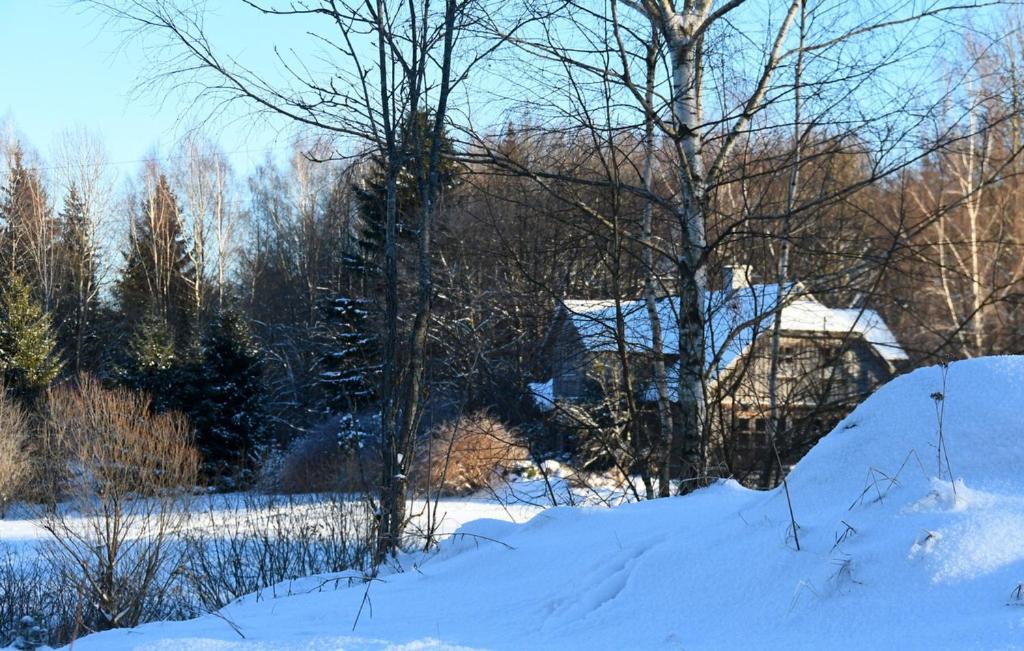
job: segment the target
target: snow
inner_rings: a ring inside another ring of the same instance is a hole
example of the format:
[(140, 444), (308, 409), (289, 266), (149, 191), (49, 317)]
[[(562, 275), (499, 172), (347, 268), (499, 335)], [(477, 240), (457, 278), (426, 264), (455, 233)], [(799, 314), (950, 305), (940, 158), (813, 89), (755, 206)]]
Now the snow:
[[(779, 287), (774, 284), (756, 284), (735, 289), (708, 292), (706, 309), (709, 316), (706, 334), (706, 360), (718, 373), (727, 368), (739, 357), (758, 335), (769, 330), (773, 322), (775, 306), (779, 303)], [(863, 337), (884, 360), (891, 362), (907, 359), (906, 354), (877, 312), (868, 309), (830, 308), (817, 301), (798, 284), (783, 287), (782, 329), (790, 331), (825, 332), (840, 335), (854, 334)], [(616, 303), (612, 300), (564, 300), (563, 305), (585, 348), (595, 352), (612, 352), (616, 351)], [(645, 302), (640, 299), (619, 302), (623, 315), (625, 340), (630, 352), (650, 352), (653, 347), (651, 323)], [(657, 311), (663, 334), (663, 350), (672, 353), (679, 350), (679, 336), (676, 317), (679, 309), (678, 297), (658, 300)]]
[(814, 300), (798, 299), (783, 307), (781, 329), (789, 331), (816, 331), (840, 334), (847, 333), (855, 333), (861, 335), (884, 360), (893, 362), (907, 359), (907, 355), (878, 313), (873, 310), (850, 308), (829, 308)]
[[(612, 649), (825, 648), (1024, 649), (1024, 608), (1015, 607), (1014, 591), (1024, 578), (1024, 420), (1024, 357), (1001, 357), (958, 362), (950, 366), (921, 369), (890, 382), (846, 418), (795, 467), (789, 479), (801, 548), (796, 551), (783, 491), (750, 491), (733, 482), (721, 482), (688, 496), (606, 508), (549, 508), (518, 524), (494, 517), (468, 522), (435, 553), (402, 557), (403, 572), (387, 573), (368, 585), (325, 587), (325, 576), (295, 583), (289, 595), (273, 599), (243, 598), (220, 613), (185, 622), (159, 623), (87, 637), (76, 642), (75, 650), (162, 649)], [(939, 454), (936, 391), (944, 394), (944, 436), (950, 464)]]
[(554, 391), (553, 380), (550, 379), (544, 382), (530, 383), (527, 387), (536, 407), (542, 411), (549, 411), (554, 408)]

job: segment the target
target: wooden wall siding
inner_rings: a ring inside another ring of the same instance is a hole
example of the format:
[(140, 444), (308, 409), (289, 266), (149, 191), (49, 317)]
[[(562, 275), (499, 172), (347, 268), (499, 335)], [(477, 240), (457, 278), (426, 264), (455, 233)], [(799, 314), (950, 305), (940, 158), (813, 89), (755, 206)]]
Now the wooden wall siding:
[[(863, 396), (890, 376), (889, 368), (865, 342), (859, 338), (844, 342), (841, 338), (816, 334), (786, 333), (780, 343), (779, 378), (779, 399), (781, 404), (797, 407), (811, 407), (816, 405), (847, 401)], [(768, 404), (770, 369), (770, 340), (766, 337), (758, 341), (745, 360), (738, 360), (736, 367), (719, 383), (723, 390), (735, 388), (722, 398), (724, 402), (735, 403), (741, 408)], [(734, 373), (742, 373), (738, 378)]]
[(555, 327), (558, 328), (553, 347), (552, 371), (553, 389), (556, 398), (572, 401), (580, 401), (591, 397), (587, 379), (589, 369), (593, 362), (592, 355), (584, 349), (578, 333), (564, 316)]
[[(819, 333), (790, 333), (785, 334), (780, 343), (779, 404), (782, 420), (779, 435), (779, 446), (784, 465), (794, 463), (875, 388), (891, 376), (890, 366), (861, 338), (848, 340)], [(720, 460), (730, 473), (741, 481), (758, 477), (763, 470), (768, 452), (768, 439), (770, 356), (770, 340), (764, 337), (749, 353), (748, 364), (738, 369), (743, 377), (733, 378), (736, 390), (722, 397), (720, 408), (713, 414), (713, 430)]]
[[(780, 344), (779, 403), (784, 425), (779, 434), (783, 463), (794, 463), (823, 435), (875, 388), (891, 377), (891, 370), (868, 343), (858, 337), (845, 338), (825, 333), (784, 332)], [(763, 335), (747, 354), (736, 361), (715, 386), (717, 406), (712, 413), (713, 446), (724, 471), (741, 480), (754, 481), (763, 470), (768, 449), (770, 338)], [(603, 395), (616, 394), (623, 387), (621, 366), (617, 352), (590, 352), (584, 349), (578, 334), (567, 318), (562, 318), (554, 339), (552, 365), (555, 398), (572, 402), (598, 401)], [(634, 390), (640, 392), (653, 383), (650, 355), (631, 355), (630, 361)], [(678, 355), (666, 355), (666, 364), (677, 362)], [(647, 410), (653, 412), (654, 404), (647, 404)]]

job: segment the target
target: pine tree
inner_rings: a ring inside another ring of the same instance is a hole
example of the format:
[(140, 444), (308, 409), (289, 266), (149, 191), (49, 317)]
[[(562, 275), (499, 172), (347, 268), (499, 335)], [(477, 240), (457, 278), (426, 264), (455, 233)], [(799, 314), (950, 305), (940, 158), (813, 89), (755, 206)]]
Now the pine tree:
[(380, 369), (378, 354), (378, 339), (369, 322), (370, 306), (367, 301), (340, 296), (325, 302), (323, 349), (321, 364), (325, 370), (320, 375), (320, 385), (324, 392), (328, 408), (335, 413), (351, 413), (367, 406), (374, 400)]
[(255, 467), (267, 443), (268, 431), (263, 403), (265, 396), (263, 381), (262, 356), (244, 320), (232, 310), (225, 310), (212, 319), (202, 338), (201, 363), (194, 368), (193, 382), (184, 390), (186, 394), (193, 394), (186, 407), (196, 432), (197, 445), (203, 457), (208, 476), (219, 479), (222, 484), (237, 479), (245, 482)]
[(32, 299), (29, 287), (19, 275), (14, 275), (9, 280), (0, 298), (0, 363), (6, 387), (23, 400), (32, 401), (56, 378), (62, 368), (49, 315)]
[(152, 192), (141, 204), (133, 220), (133, 228), (130, 246), (125, 256), (125, 265), (116, 287), (116, 293), (123, 316), (129, 323), (136, 322), (149, 312), (162, 316), (173, 332), (175, 341), (179, 348), (188, 346), (194, 331), (191, 290), (197, 273), (193, 265), (187, 240), (182, 230), (178, 202), (165, 176), (161, 174), (157, 179)]

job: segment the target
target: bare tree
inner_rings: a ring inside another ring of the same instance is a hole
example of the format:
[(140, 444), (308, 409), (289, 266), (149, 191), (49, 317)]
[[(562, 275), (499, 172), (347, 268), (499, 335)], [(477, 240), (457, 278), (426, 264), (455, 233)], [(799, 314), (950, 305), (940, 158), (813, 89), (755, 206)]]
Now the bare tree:
[[(766, 232), (765, 225), (791, 219), (790, 237), (854, 193), (915, 164), (926, 152), (909, 145), (948, 94), (924, 83), (888, 100), (883, 80), (911, 61), (922, 65), (941, 43), (926, 25), (967, 18), (999, 2), (939, 3), (921, 8), (907, 1), (892, 7), (865, 6), (847, 10), (830, 1), (788, 0), (767, 8), (746, 2), (611, 0), (604, 4), (531, 2), (530, 9), (538, 15), (550, 11), (552, 27), (515, 38), (523, 60), (536, 62), (516, 78), (532, 96), (519, 102), (523, 111), (540, 116), (552, 130), (589, 130), (600, 119), (602, 129), (632, 130), (650, 118), (662, 144), (661, 187), (639, 182), (621, 184), (623, 190), (649, 199), (671, 218), (671, 241), (647, 240), (658, 262), (670, 264), (681, 301), (677, 318), (680, 366), (678, 389), (681, 421), (677, 424), (689, 457), (690, 487), (705, 482), (709, 473), (708, 371), (712, 367), (707, 338), (709, 271), (731, 252), (744, 254), (743, 233)], [(844, 183), (831, 185), (828, 192), (796, 196), (790, 205), (751, 205), (747, 192), (771, 171), (816, 164), (814, 158), (777, 157), (767, 145), (794, 134), (793, 103), (801, 103), (800, 131), (821, 133), (831, 145), (832, 155), (862, 156), (867, 163), (853, 169)], [(545, 184), (572, 176), (572, 170), (551, 173), (497, 152), (481, 137), (478, 143), (491, 160)], [(846, 265), (851, 275), (878, 280), (866, 259)], [(614, 84), (615, 110), (606, 115), (595, 109), (607, 103), (600, 89)], [(652, 44), (657, 54), (657, 80), (650, 92), (648, 53)], [(586, 206), (598, 222), (613, 228), (592, 206)], [(778, 238), (783, 229), (773, 228), (766, 231)], [(798, 101), (793, 91), (797, 87), (805, 89)]]
[(62, 273), (65, 284), (61, 292), (61, 312), (67, 322), (60, 325), (63, 330), (71, 329), (65, 354), (70, 357), (70, 368), (77, 373), (83, 370), (83, 359), (86, 355), (87, 341), (94, 327), (95, 308), (99, 301), (102, 284), (109, 274), (109, 255), (103, 255), (103, 231), (110, 226), (110, 216), (113, 206), (113, 181), (105, 148), (96, 135), (84, 130), (67, 130), (58, 137), (55, 147), (56, 174), (60, 184), (67, 194), (74, 193), (74, 197), (67, 197), (77, 214), (64, 216), (63, 230)]
[(44, 438), (47, 456), (57, 462), (52, 468), (63, 479), (62, 492), (67, 501), (41, 514), (43, 526), (53, 538), (47, 554), (70, 590), (76, 590), (87, 610), (82, 613), (83, 625), (90, 630), (135, 626), (160, 608), (173, 582), (176, 560), (171, 548), (173, 537), (180, 534), (188, 518), (188, 503), (198, 475), (198, 455), (189, 443), (189, 425), (180, 414), (152, 415), (147, 398), (124, 389), (107, 390), (89, 376), (79, 376), (76, 389), (66, 385), (48, 393)]
[[(183, 217), (187, 220), (192, 244), (188, 252), (196, 271), (192, 284), (193, 310), (201, 317), (205, 314), (208, 300), (214, 298), (218, 307), (223, 307), (227, 276), (234, 244), (232, 240), (238, 219), (238, 203), (232, 195), (232, 173), (225, 156), (212, 140), (193, 130), (178, 145), (173, 176), (182, 201)], [(214, 285), (212, 292), (208, 285), (212, 278)]]
[[(470, 68), (485, 56), (488, 48), (471, 53), (458, 64), (454, 53), (466, 27), (479, 19), (476, 2), (449, 0), (438, 6), (380, 0), (350, 6), (327, 0), (283, 4), (251, 2), (246, 4), (267, 17), (321, 18), (324, 32), (313, 35), (333, 59), (345, 62), (321, 80), (299, 58), (281, 62), (289, 73), (288, 84), (275, 84), (228, 56), (220, 54), (204, 30), (203, 9), (166, 0), (143, 0), (131, 2), (96, 2), (97, 6), (149, 36), (167, 39), (163, 70), (154, 71), (154, 78), (183, 79), (224, 99), (249, 101), (253, 106), (333, 138), (339, 146), (367, 145), (385, 160), (384, 320), (381, 422), (384, 469), (380, 489), (380, 528), (378, 562), (398, 548), (406, 518), (407, 474), (419, 421), (426, 348), (432, 296), (432, 224), (441, 190), (442, 135), (449, 120), (449, 101), (454, 87), (465, 81)], [(405, 333), (400, 326), (396, 201), (397, 176), (410, 167), (419, 196), (416, 229), (418, 288), (406, 310), (413, 318)]]

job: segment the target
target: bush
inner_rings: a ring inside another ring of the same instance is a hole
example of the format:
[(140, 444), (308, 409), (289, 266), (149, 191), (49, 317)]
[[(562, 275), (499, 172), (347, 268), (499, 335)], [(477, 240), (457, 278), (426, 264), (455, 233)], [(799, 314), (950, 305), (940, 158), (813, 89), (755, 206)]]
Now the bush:
[(204, 611), (215, 611), (241, 596), (275, 588), (282, 582), (303, 577), (352, 570), (360, 580), (369, 563), (373, 540), (373, 516), (367, 501), (352, 499), (323, 499), (299, 500), (274, 496), (246, 495), (245, 500), (226, 509), (211, 506), (202, 522), (184, 537), (185, 559), (181, 572), (185, 590)]
[(198, 473), (198, 456), (190, 444), (189, 425), (183, 416), (173, 413), (153, 415), (146, 397), (126, 389), (104, 389), (95, 379), (81, 375), (75, 388), (64, 386), (48, 392), (43, 432), (50, 459), (65, 460), (59, 474), (61, 492), (67, 503), (42, 513), (42, 524), (53, 538), (43, 551), (66, 590), (76, 591), (83, 609), (81, 620), (84, 632), (137, 625), (140, 621), (174, 615), (169, 592), (179, 560), (174, 553), (173, 536), (180, 534), (189, 517), (188, 506)]
[(343, 493), (364, 492), (379, 483), (380, 461), (376, 446), (367, 444), (367, 435), (353, 429), (349, 420), (344, 419), (294, 441), (282, 456), (265, 464), (260, 484), (264, 491), (288, 494), (311, 493)]
[(18, 637), (25, 632), (23, 622), (27, 616), (41, 629), (38, 634), (42, 641), (53, 646), (65, 644), (76, 637), (79, 630), (78, 615), (80, 608), (76, 595), (64, 589), (58, 577), (54, 576), (46, 560), (0, 544), (0, 649), (14, 644)]
[(428, 482), (427, 491), (439, 491), (447, 494), (464, 495), (488, 488), (508, 470), (530, 460), (529, 451), (517, 431), (508, 428), (485, 412), (481, 412), (443, 424), (431, 432), (430, 440), (419, 460), (419, 476)]
[(28, 432), (30, 423), (28, 414), (17, 402), (10, 398), (4, 388), (0, 385), (0, 518), (4, 515), (10, 503), (24, 497), (31, 472), (30, 452), (28, 448), (29, 439)]

